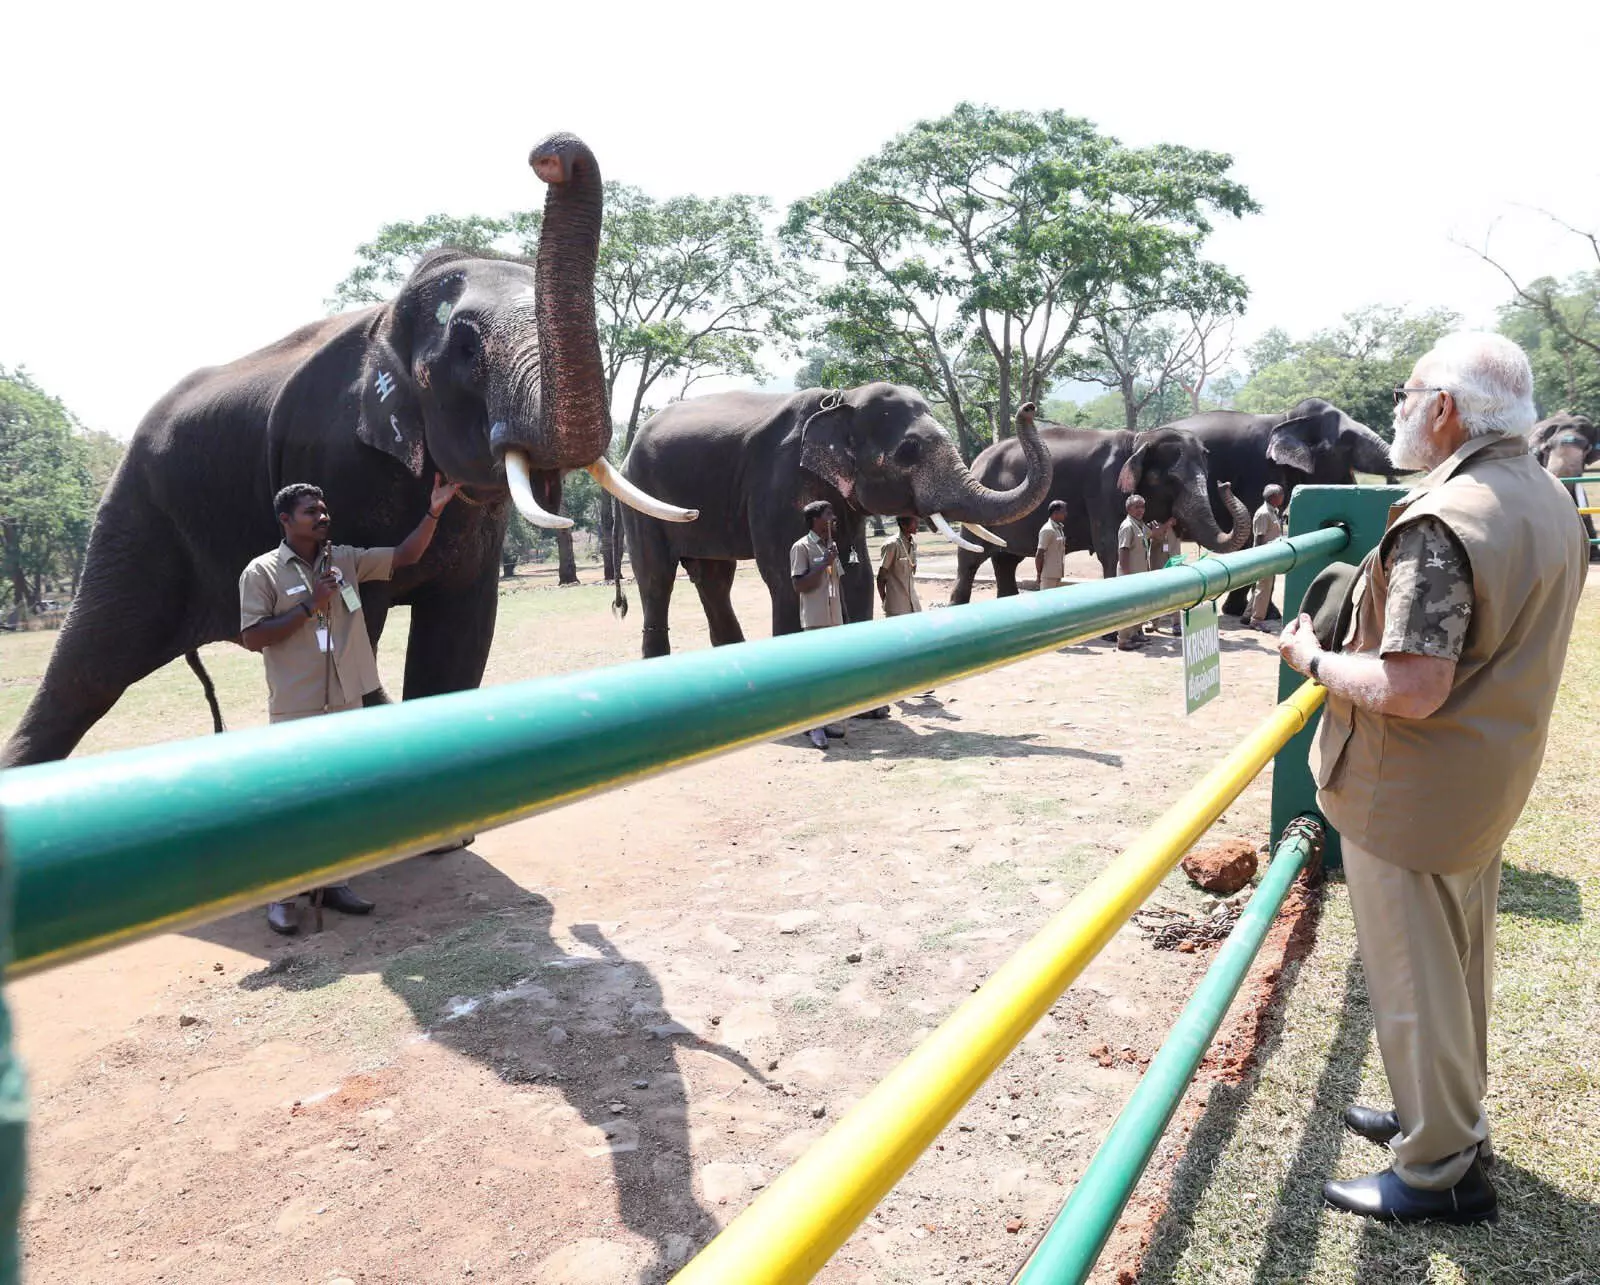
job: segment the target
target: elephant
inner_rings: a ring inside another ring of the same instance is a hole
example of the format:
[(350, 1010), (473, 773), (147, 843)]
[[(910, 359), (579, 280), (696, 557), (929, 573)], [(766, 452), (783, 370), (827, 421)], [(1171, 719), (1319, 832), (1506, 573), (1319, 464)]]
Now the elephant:
[[(1249, 515), (1237, 501), (1215, 482), (1205, 449), (1191, 433), (1165, 427), (1147, 431), (1074, 429), (1050, 424), (1039, 433), (1051, 460), (1051, 484), (1035, 506), (1012, 521), (989, 524), (1004, 548), (985, 540), (977, 550), (963, 549), (957, 557), (957, 576), (950, 599), (952, 605), (969, 603), (975, 574), (986, 560), (992, 560), (999, 597), (1017, 594), (1017, 565), (1036, 554), (1039, 532), (1048, 517), (1048, 502), (1059, 499), (1067, 502), (1066, 533), (1068, 551), (1094, 551), (1107, 579), (1117, 574), (1116, 532), (1124, 517), (1125, 496), (1136, 491), (1146, 499), (1145, 520), (1158, 523), (1176, 514), (1181, 534), (1215, 551), (1232, 551), (1249, 537)], [(1023, 466), (1017, 440), (1006, 440), (989, 446), (974, 460), (972, 471), (984, 484), (1005, 487)]]
[[(479, 685), (496, 618), (498, 561), (511, 498), (539, 525), (571, 525), (558, 515), (562, 472), (584, 467), (627, 502), (645, 502), (605, 462), (611, 431), (594, 310), (594, 278), (601, 222), (602, 182), (593, 153), (575, 136), (558, 133), (534, 148), (528, 162), (547, 187), (542, 235), (534, 264), (440, 249), (424, 257), (391, 303), (319, 320), (232, 364), (193, 372), (157, 403), (139, 426), (95, 516), (80, 587), (34, 697), (0, 758), (7, 767), (65, 757), (132, 683), (181, 655), (203, 676), (196, 650), (208, 641), (239, 641), (239, 576), (248, 561), (279, 543), (272, 497), (285, 483), (307, 481), (324, 488), (339, 542), (372, 547), (397, 545), (423, 512), (435, 472), (464, 485), (464, 502), (449, 505), (426, 557), (388, 581), (360, 585), (361, 610), (375, 646), (392, 605), (412, 606), (403, 693), (407, 700)], [(388, 700), (381, 687), (365, 703)]]
[[(1264, 488), (1273, 482), (1283, 488), (1286, 505), (1299, 484), (1354, 484), (1356, 471), (1382, 475), (1392, 481), (1397, 472), (1383, 438), (1324, 399), (1308, 397), (1283, 414), (1270, 415), (1218, 410), (1178, 419), (1169, 426), (1193, 432), (1206, 446), (1218, 477), (1230, 481), (1235, 495), (1252, 513), (1262, 504)], [(1223, 614), (1239, 616), (1245, 608), (1247, 588), (1231, 592), (1223, 603)], [(1269, 619), (1281, 616), (1275, 606), (1269, 613)]]
[(840, 590), (846, 623), (872, 619), (876, 590), (866, 542), (867, 515), (927, 516), (936, 528), (954, 538), (949, 522), (1003, 523), (1039, 505), (1050, 482), (1049, 460), (1034, 427), (1031, 403), (1018, 414), (1019, 479), (998, 492), (977, 482), (921, 394), (907, 387), (878, 381), (842, 391), (814, 388), (789, 394), (726, 391), (670, 404), (642, 426), (621, 468), (629, 483), (701, 513), (693, 526), (670, 525), (625, 512), (626, 543), (643, 604), (642, 651), (646, 658), (669, 653), (668, 613), (677, 567), (685, 566), (700, 595), (714, 646), (743, 641), (742, 631), (731, 605), (731, 590), (738, 560), (754, 559), (770, 593), (773, 635), (800, 631), (799, 599), (790, 578), (789, 549), (806, 532), (800, 510), (815, 498), (830, 501), (838, 520), (837, 542), (845, 558)]
[[(1558, 478), (1580, 476), (1587, 467), (1600, 461), (1600, 429), (1586, 416), (1564, 410), (1537, 423), (1530, 432), (1530, 449), (1541, 465)], [(1581, 515), (1590, 547), (1591, 561), (1600, 556), (1600, 551), (1592, 542), (1595, 538), (1595, 528), (1589, 515)], [(1569, 488), (1576, 502), (1578, 498), (1577, 489)]]

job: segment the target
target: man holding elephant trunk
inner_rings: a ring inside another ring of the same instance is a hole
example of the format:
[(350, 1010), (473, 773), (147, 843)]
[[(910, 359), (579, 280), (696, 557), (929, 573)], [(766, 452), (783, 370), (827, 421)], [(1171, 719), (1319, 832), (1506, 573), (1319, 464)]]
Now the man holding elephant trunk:
[[(269, 691), (269, 722), (278, 723), (361, 708), (363, 696), (380, 685), (357, 585), (364, 580), (389, 580), (395, 570), (418, 562), (431, 543), (440, 515), (460, 487), (436, 475), (427, 512), (403, 542), (392, 548), (359, 548), (331, 543), (331, 518), (321, 489), (303, 482), (282, 487), (273, 502), (284, 537), (278, 548), (251, 561), (239, 578), (242, 646), (263, 654)], [(374, 905), (342, 884), (321, 889), (321, 904), (350, 914), (367, 914)], [(268, 905), (268, 925), (276, 932), (291, 936), (298, 928), (293, 902), (276, 902)]]

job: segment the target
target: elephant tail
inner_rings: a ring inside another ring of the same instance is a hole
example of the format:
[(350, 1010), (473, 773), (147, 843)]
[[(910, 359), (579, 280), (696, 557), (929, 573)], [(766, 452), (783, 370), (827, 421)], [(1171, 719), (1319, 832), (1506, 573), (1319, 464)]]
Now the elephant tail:
[(226, 730), (217, 695), (213, 683), (196, 650), (190, 650), (184, 653), (185, 660), (200, 682), (212, 716), (214, 733), (221, 734)]
[(624, 619), (629, 612), (629, 601), (623, 589), (622, 578), (619, 570), (615, 582), (615, 589), (614, 598), (611, 607), (614, 616), (619, 620)]

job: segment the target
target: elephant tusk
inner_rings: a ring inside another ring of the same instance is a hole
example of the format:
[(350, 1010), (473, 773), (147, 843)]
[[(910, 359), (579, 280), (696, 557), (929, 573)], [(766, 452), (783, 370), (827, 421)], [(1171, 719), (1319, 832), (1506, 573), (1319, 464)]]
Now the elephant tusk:
[(960, 548), (970, 552), (979, 553), (985, 552), (982, 546), (965, 539), (952, 528), (941, 512), (935, 512), (929, 515), (929, 520), (937, 532), (942, 535)]
[(663, 521), (684, 523), (696, 520), (700, 510), (674, 506), (661, 501), (641, 490), (616, 470), (603, 455), (586, 469), (604, 489), (626, 505), (646, 515)]
[(549, 513), (542, 508), (535, 498), (532, 490), (530, 466), (527, 456), (519, 450), (512, 449), (505, 452), (504, 459), (507, 481), (514, 504), (523, 517), (537, 527), (556, 530), (571, 528), (574, 524), (571, 518)]
[(984, 526), (968, 521), (961, 524), (963, 532), (977, 537), (992, 545), (1002, 548), (1006, 547), (1005, 542)]

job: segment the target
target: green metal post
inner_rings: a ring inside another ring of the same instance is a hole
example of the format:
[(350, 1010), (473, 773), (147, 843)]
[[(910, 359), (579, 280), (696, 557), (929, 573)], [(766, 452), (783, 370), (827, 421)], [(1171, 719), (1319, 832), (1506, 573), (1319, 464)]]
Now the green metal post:
[[(1291, 538), (1334, 525), (1347, 529), (1351, 539), (1341, 548), (1301, 560), (1285, 577), (1283, 614), (1285, 621), (1293, 619), (1312, 579), (1333, 561), (1358, 565), (1384, 534), (1390, 507), (1407, 493), (1402, 487), (1302, 486), (1296, 489), (1289, 506), (1288, 529)], [(1316, 792), (1307, 757), (1321, 717), (1320, 711), (1277, 755), (1273, 767), (1272, 836), (1280, 836), (1291, 819), (1305, 813), (1316, 813)], [(1280, 665), (1278, 693), (1281, 701), (1305, 680), (1286, 665)], [(1334, 867), (1341, 864), (1338, 835), (1329, 828), (1323, 854), (1324, 865)]]
[(1280, 842), (1259, 887), (1063, 1207), (1017, 1278), (1018, 1285), (1075, 1285), (1086, 1280), (1228, 1010), (1291, 885), (1317, 845), (1320, 826), (1310, 821), (1291, 827)]
[(1148, 574), (336, 715), (0, 773), (0, 798), (16, 868), (15, 975), (156, 932), (173, 930), (349, 875), (634, 779), (820, 722), (1198, 602), (1344, 547), (1343, 530), (1325, 530)]

